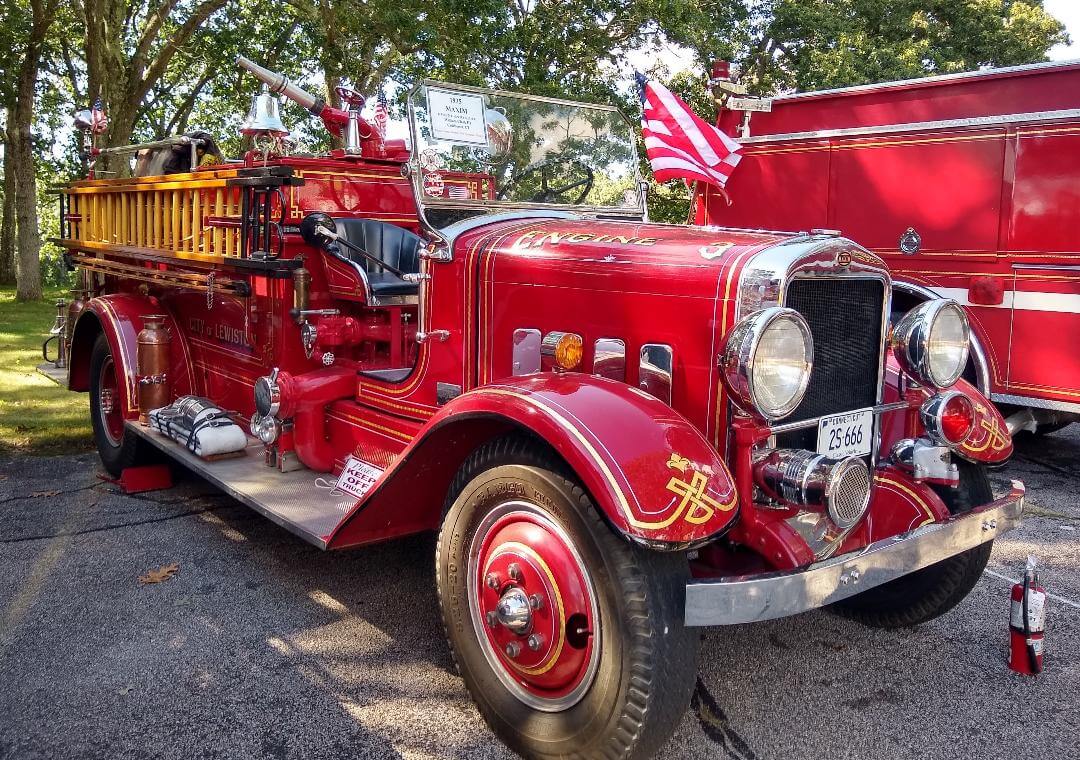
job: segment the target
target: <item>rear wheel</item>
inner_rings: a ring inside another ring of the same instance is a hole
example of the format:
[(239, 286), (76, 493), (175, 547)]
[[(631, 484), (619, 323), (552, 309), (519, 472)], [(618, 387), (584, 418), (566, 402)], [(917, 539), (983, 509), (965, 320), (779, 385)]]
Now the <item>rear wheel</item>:
[(463, 679), (488, 724), (509, 746), (526, 757), (650, 757), (664, 744), (687, 706), (695, 683), (699, 636), (681, 623), (688, 568), (685, 556), (641, 549), (617, 537), (603, 521), (587, 495), (543, 446), (526, 438), (511, 437), (488, 444), (472, 455), (459, 472), (437, 545), (437, 574), (440, 604), (450, 645)]
[[(976, 584), (987, 564), (994, 542), (988, 541), (980, 546), (835, 604), (832, 608), (842, 615), (874, 627), (887, 628), (914, 626), (942, 615), (963, 600)], [(961, 480), (957, 488), (933, 487), (952, 514), (959, 514), (991, 501), (993, 494), (985, 467), (955, 458)]]
[(119, 476), (122, 470), (140, 463), (148, 458), (147, 445), (137, 436), (126, 429), (119, 389), (122, 381), (118, 367), (114, 361), (106, 335), (100, 334), (94, 344), (90, 365), (90, 394), (91, 422), (96, 445), (105, 469), (114, 476)]

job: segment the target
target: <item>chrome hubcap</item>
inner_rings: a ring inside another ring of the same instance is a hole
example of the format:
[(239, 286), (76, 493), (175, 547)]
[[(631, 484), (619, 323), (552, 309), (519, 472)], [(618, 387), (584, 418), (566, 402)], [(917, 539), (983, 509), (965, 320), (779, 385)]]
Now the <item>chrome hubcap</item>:
[(522, 589), (515, 587), (511, 587), (503, 594), (498, 603), (495, 610), (498, 622), (515, 634), (522, 635), (529, 631), (532, 625), (532, 617), (529, 599)]

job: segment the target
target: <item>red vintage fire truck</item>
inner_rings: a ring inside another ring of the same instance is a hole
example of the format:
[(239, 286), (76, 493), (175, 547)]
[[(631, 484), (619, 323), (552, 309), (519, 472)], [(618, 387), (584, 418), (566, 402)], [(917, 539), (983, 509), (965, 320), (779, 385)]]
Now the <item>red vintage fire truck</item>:
[(734, 98), (723, 66), (717, 73), (721, 128), (742, 138), (745, 156), (731, 185), (730, 200), (707, 188), (697, 195), (697, 223), (792, 229), (837, 228), (884, 258), (894, 276), (894, 312), (900, 314), (924, 300), (949, 296), (965, 307), (972, 326), (971, 362), (965, 376), (1004, 410), (1011, 430), (1053, 431), (1080, 417), (1080, 234), (1080, 62), (1038, 64), (762, 99)]
[[(240, 63), (268, 86), (245, 125), (258, 146), (243, 157), (165, 176), (84, 179), (64, 185), (62, 245), (84, 279), (70, 333), (69, 386), (90, 393), (93, 429), (103, 464), (115, 474), (163, 453), (319, 548), (350, 548), (423, 531), (438, 531), (435, 573), (447, 638), (465, 683), (492, 729), (512, 748), (529, 757), (648, 757), (662, 747), (688, 704), (696, 676), (699, 627), (766, 620), (825, 606), (874, 626), (913, 625), (947, 611), (968, 593), (983, 571), (994, 539), (1020, 522), (1023, 484), (995, 497), (985, 468), (1008, 457), (1013, 444), (999, 412), (960, 376), (968, 356), (968, 321), (954, 301), (939, 298), (914, 306), (891, 332), (892, 278), (880, 257), (836, 234), (749, 231), (648, 223), (632, 125), (614, 108), (434, 82), (419, 84), (408, 97), (410, 147), (386, 139), (361, 115), (358, 95), (339, 111), (254, 63)], [(345, 146), (322, 156), (287, 154), (273, 94), (283, 93), (323, 119)], [(191, 137), (155, 148), (195, 150)]]

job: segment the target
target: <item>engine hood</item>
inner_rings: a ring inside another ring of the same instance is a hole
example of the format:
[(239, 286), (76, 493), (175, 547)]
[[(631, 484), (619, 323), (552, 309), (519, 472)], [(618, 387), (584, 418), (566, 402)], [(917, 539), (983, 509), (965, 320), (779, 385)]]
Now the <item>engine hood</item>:
[(510, 259), (525, 259), (538, 276), (545, 271), (570, 274), (577, 278), (600, 278), (608, 282), (608, 287), (624, 287), (631, 291), (715, 297), (718, 277), (754, 252), (796, 236), (792, 233), (732, 230), (720, 228), (559, 218), (519, 219), (502, 220), (478, 227), (456, 238), (455, 253), (464, 256), (486, 252), (496, 254), (500, 261), (508, 263)]

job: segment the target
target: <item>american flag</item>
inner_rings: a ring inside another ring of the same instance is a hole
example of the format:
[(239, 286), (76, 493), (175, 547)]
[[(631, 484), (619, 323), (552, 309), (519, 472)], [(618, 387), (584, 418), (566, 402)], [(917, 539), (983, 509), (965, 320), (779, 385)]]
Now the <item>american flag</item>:
[(103, 102), (100, 96), (94, 100), (91, 111), (91, 131), (95, 134), (101, 134), (108, 128), (108, 121)]
[(448, 185), (447, 190), (447, 197), (454, 199), (469, 199), (471, 196), (468, 188), (460, 185)]
[(384, 138), (386, 137), (388, 117), (388, 101), (386, 97), (384, 89), (380, 86), (374, 113), (374, 124), (380, 135)]
[(636, 75), (642, 107), (642, 130), (647, 154), (656, 180), (661, 182), (678, 178), (701, 181), (723, 188), (742, 157), (739, 153), (741, 146), (733, 139), (695, 114), (686, 103), (659, 82), (649, 81), (640, 74)]

